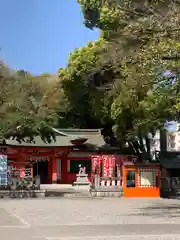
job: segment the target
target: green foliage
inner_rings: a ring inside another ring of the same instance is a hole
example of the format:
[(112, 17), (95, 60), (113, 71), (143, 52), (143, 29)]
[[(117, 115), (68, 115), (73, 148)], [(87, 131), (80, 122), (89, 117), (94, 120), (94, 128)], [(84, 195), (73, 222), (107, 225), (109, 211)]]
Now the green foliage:
[(65, 114), (65, 116), (69, 124), (72, 126), (88, 128), (100, 126), (101, 119), (104, 115), (103, 113), (104, 95), (105, 93), (99, 89), (96, 88), (94, 84), (94, 76), (98, 68), (98, 74), (101, 62), (99, 62), (100, 51), (104, 48), (105, 41), (100, 38), (96, 43), (89, 42), (86, 46), (79, 49), (75, 49), (73, 53), (70, 54), (67, 69), (59, 69), (59, 74), (67, 101), (68, 105)]
[[(172, 119), (178, 119), (180, 107), (179, 80), (172, 85), (164, 85), (160, 84), (163, 80), (162, 73), (169, 69), (177, 75), (177, 70), (179, 66), (179, 62), (175, 60), (173, 61), (167, 61), (163, 60), (163, 56), (171, 56), (179, 52), (179, 38), (180, 31), (179, 27), (180, 19), (179, 15), (180, 5), (178, 1), (174, 2), (170, 2), (165, 0), (148, 1), (144, 0), (129, 0), (125, 1), (117, 0), (78, 0), (83, 12), (86, 26), (92, 29), (97, 28), (101, 29), (102, 33), (102, 38), (106, 39), (105, 46), (101, 48), (98, 61), (95, 62), (96, 73), (101, 73), (103, 68), (109, 66), (114, 74), (108, 75), (110, 85), (108, 89), (104, 89), (104, 95), (103, 114), (110, 117), (113, 123), (113, 129), (116, 137), (122, 142), (130, 142), (137, 145), (136, 138), (147, 140), (148, 132), (154, 133), (157, 129), (161, 129), (165, 120)], [(108, 76), (106, 71), (103, 79)], [(99, 74), (100, 78), (103, 75)]]
[(51, 127), (56, 119), (56, 115), (54, 109), (49, 107), (45, 102), (45, 98), (47, 90), (47, 84), (42, 85), (39, 81), (35, 80), (31, 74), (21, 71), (15, 72), (10, 69), (1, 62), (0, 67), (0, 130), (0, 134), (1, 138), (6, 138), (11, 137), (15, 138), (19, 141), (27, 140), (28, 141), (32, 141), (34, 136), (40, 135), (44, 141), (51, 141), (51, 138), (54, 137), (52, 132)]

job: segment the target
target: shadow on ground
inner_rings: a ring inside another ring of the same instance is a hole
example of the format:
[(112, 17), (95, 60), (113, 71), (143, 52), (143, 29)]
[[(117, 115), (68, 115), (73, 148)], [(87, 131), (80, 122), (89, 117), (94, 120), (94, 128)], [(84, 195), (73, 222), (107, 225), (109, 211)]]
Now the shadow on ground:
[(155, 218), (180, 218), (180, 203), (178, 204), (173, 204), (170, 202), (166, 204), (159, 204), (161, 203), (151, 205), (144, 207), (139, 207), (135, 213), (129, 214), (129, 216), (149, 216)]

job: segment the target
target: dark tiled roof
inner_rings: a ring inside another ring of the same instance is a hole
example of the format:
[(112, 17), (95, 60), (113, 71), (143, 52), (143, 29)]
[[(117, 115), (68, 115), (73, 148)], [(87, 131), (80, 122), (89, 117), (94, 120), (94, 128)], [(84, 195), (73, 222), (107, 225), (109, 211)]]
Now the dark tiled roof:
[(56, 135), (56, 139), (55, 143), (53, 140), (49, 145), (49, 143), (45, 143), (39, 136), (35, 137), (35, 141), (31, 143), (24, 142), (20, 143), (15, 140), (10, 139), (6, 140), (7, 145), (16, 146), (28, 146), (30, 147), (34, 146), (43, 147), (52, 147), (73, 146), (72, 142), (71, 144), (71, 140), (72, 140), (80, 138), (85, 138), (87, 139), (86, 143), (89, 144), (97, 146), (95, 147), (100, 147), (104, 145), (105, 143), (102, 135), (101, 134), (99, 129), (92, 130), (90, 129), (58, 129), (59, 132), (57, 136)]

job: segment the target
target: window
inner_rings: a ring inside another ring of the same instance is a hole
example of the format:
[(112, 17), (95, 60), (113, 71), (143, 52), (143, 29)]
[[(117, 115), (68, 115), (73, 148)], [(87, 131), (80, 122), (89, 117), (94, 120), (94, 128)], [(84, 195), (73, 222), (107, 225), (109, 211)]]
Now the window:
[(79, 169), (79, 165), (81, 164), (82, 167), (86, 167), (86, 173), (90, 173), (91, 171), (91, 160), (87, 160), (89, 159), (85, 160), (68, 160), (69, 162), (69, 167), (68, 172), (73, 173), (77, 173), (78, 175)]
[(136, 171), (134, 170), (128, 170), (126, 176), (126, 187), (131, 188), (129, 187), (134, 188), (136, 187)]
[(149, 168), (141, 168), (143, 169), (139, 169), (139, 186), (142, 187), (155, 187), (156, 185), (156, 176), (157, 172), (156, 172), (157, 170), (152, 168), (148, 169)]

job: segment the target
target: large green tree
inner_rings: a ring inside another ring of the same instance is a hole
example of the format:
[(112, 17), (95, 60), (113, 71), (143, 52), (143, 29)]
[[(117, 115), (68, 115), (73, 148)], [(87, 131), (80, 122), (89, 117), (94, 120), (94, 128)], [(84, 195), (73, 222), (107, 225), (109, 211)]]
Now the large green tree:
[[(142, 143), (144, 138), (149, 146), (148, 132), (154, 132), (163, 126), (165, 120), (177, 118), (179, 110), (179, 82), (165, 86), (160, 84), (167, 80), (167, 76), (163, 78), (163, 73), (168, 69), (175, 73), (179, 65), (177, 61), (167, 61), (163, 60), (163, 56), (170, 56), (177, 53), (180, 47), (179, 40), (179, 17), (178, 12), (180, 9), (179, 2), (159, 1), (136, 1), (84, 0), (78, 0), (81, 6), (84, 14), (85, 22), (86, 26), (92, 29), (99, 28), (102, 33), (101, 40), (96, 53), (97, 48), (87, 46), (75, 51), (70, 57), (68, 66), (60, 75), (63, 81), (71, 113), (80, 114), (78, 121), (73, 122), (79, 126), (91, 126), (88, 121), (93, 122), (91, 117), (95, 116), (99, 119), (101, 124), (104, 120), (109, 123), (104, 132), (105, 135), (111, 134), (112, 138), (112, 132), (107, 130), (111, 126), (118, 141), (116, 142), (121, 146), (128, 142), (145, 152), (145, 147)], [(92, 103), (94, 100), (94, 108)]]
[[(10, 69), (1, 62), (0, 65), (0, 133), (1, 139), (5, 139), (11, 137), (15, 138), (19, 141), (33, 141), (34, 136), (40, 135), (44, 141), (51, 141), (52, 137), (54, 137), (51, 127), (55, 122), (56, 118), (55, 107), (52, 108), (47, 101), (47, 97), (49, 93), (48, 82), (43, 77), (43, 81), (37, 77), (33, 76), (29, 73), (22, 71), (14, 71)], [(51, 94), (54, 92), (53, 89)]]

